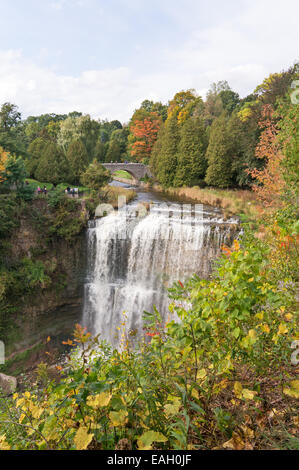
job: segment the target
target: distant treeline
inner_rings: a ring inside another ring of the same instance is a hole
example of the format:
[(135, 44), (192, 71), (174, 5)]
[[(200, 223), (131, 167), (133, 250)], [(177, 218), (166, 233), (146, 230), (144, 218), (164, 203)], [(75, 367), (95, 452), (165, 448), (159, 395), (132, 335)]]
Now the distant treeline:
[(263, 129), (262, 120), (265, 108), (275, 111), (272, 118), (276, 125), (291, 103), (287, 93), (293, 82), (299, 77), (299, 68), (297, 63), (285, 71), (268, 76), (248, 97), (242, 98), (224, 81), (213, 84), (204, 100), (192, 90), (178, 92), (168, 104), (146, 100), (135, 111), (128, 124), (122, 124), (118, 121), (96, 120), (87, 115), (75, 111), (67, 115), (51, 114), (44, 114), (40, 116), (31, 116), (23, 120), (17, 106), (10, 103), (3, 103), (0, 112), (0, 167), (4, 165), (7, 155), (13, 155), (24, 160), (27, 175), (40, 181), (47, 181), (56, 184), (67, 181), (71, 184), (78, 184), (81, 176), (95, 159), (99, 162), (136, 161), (149, 164), (156, 179), (164, 186), (201, 186), (208, 185), (222, 188), (233, 187), (251, 187), (253, 170), (262, 169), (266, 163), (265, 158), (260, 158), (258, 152), (259, 139)]

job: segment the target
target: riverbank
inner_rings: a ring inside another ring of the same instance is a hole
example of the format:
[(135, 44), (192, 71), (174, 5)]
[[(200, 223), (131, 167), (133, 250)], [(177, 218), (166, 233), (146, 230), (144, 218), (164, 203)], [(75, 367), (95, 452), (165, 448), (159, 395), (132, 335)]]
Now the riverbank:
[(227, 216), (233, 215), (244, 216), (249, 220), (255, 220), (260, 217), (260, 215), (263, 209), (254, 192), (247, 190), (217, 189), (208, 187), (206, 188), (200, 188), (196, 186), (192, 187), (170, 188), (165, 189), (157, 184), (151, 186), (143, 182), (142, 187), (150, 189), (151, 188), (155, 191), (163, 193), (173, 198), (173, 197), (221, 208)]

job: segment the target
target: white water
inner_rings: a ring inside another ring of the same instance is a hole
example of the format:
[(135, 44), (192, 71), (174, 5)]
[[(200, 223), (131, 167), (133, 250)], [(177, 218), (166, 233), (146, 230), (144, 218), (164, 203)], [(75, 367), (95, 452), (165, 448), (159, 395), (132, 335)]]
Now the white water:
[(142, 311), (152, 311), (153, 305), (157, 307), (165, 320), (169, 317), (167, 288), (179, 279), (181, 282), (194, 273), (207, 278), (211, 269), (211, 263), (218, 254), (223, 243), (230, 243), (233, 231), (230, 221), (224, 223), (217, 212), (204, 209), (199, 205), (194, 206), (181, 204), (171, 205), (165, 204), (153, 204), (150, 213), (143, 217), (138, 217), (135, 206), (131, 206), (90, 223), (87, 235), (88, 251), (88, 264), (89, 270), (85, 285), (83, 324), (94, 334), (98, 334), (114, 346), (120, 346), (120, 330), (118, 329), (125, 320), (125, 333), (135, 332), (140, 335), (142, 328)]

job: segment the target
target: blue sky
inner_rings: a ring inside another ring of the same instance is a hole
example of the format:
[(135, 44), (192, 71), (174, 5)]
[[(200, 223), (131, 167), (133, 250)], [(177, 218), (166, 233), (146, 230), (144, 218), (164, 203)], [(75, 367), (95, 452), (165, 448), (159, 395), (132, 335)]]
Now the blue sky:
[(194, 88), (203, 96), (213, 81), (228, 80), (231, 86), (243, 96), (250, 92), (270, 73), (286, 68), (298, 59), (298, 29), (299, 3), (294, 0), (275, 1), (265, 0), (212, 1), (202, 0), (44, 0), (0, 0), (0, 102), (11, 101), (17, 104), (24, 115), (52, 112), (68, 112), (75, 109), (102, 118), (128, 120), (133, 110), (138, 107), (143, 99), (155, 99), (167, 102), (175, 92), (183, 89)]

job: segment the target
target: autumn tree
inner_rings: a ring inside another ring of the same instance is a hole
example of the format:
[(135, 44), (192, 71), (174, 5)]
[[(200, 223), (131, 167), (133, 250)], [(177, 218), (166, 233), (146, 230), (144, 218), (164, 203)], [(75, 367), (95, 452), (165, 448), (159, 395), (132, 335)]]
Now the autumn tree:
[(24, 182), (27, 174), (23, 158), (9, 155), (5, 162), (3, 171), (0, 174), (0, 179), (2, 180), (2, 184), (9, 190), (13, 189), (17, 191), (17, 193), (21, 191), (24, 185)]
[(266, 206), (270, 206), (276, 203), (284, 191), (285, 183), (282, 172), (282, 161), (284, 157), (281, 150), (278, 138), (278, 131), (274, 116), (274, 111), (271, 105), (268, 104), (263, 106), (262, 118), (259, 125), (262, 130), (259, 142), (256, 148), (256, 158), (263, 160), (265, 166), (263, 170), (254, 169), (249, 172), (256, 182), (253, 186), (253, 189)]
[(195, 114), (199, 115), (202, 111), (203, 107), (203, 103), (202, 98), (198, 96), (193, 89), (191, 89), (186, 91), (182, 91), (175, 94), (174, 98), (169, 102), (168, 113), (168, 119), (174, 116), (176, 116), (179, 126), (182, 126), (187, 119), (191, 116)]
[(258, 100), (262, 102), (262, 104), (268, 104), (275, 108), (277, 103), (277, 99), (286, 95), (296, 74), (299, 70), (299, 62), (290, 67), (288, 70), (277, 73), (270, 74), (267, 78), (265, 78), (261, 84), (256, 87), (255, 92), (258, 98)]
[(136, 119), (131, 123), (130, 128), (131, 135), (130, 142), (130, 152), (134, 160), (145, 162), (143, 163), (148, 163), (150, 158), (151, 152), (154, 144), (157, 139), (157, 136), (162, 123), (162, 121), (158, 114), (154, 112), (149, 112), (145, 118), (141, 120)]
[(9, 153), (5, 151), (1, 146), (0, 148), (0, 183), (4, 181), (4, 176), (5, 166), (7, 161), (9, 157)]

